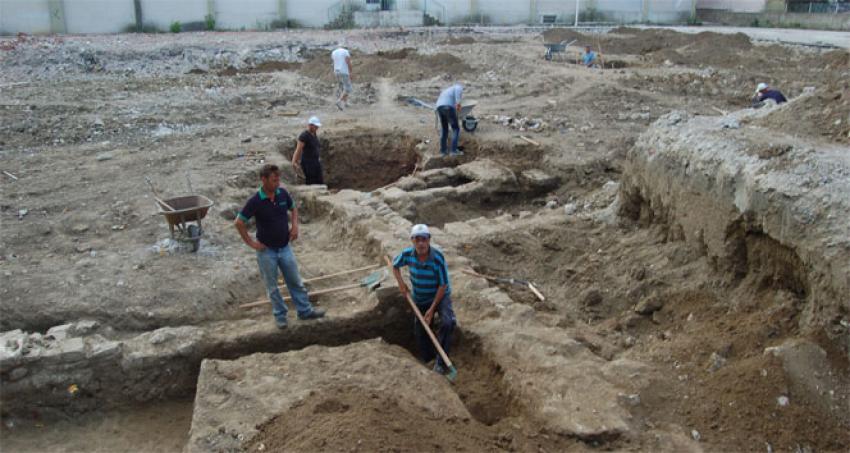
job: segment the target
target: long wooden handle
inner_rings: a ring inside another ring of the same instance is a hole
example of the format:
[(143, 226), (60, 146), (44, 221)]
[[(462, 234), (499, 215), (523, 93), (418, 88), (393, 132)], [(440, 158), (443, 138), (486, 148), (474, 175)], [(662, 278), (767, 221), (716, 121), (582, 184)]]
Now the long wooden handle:
[(177, 210), (163, 200), (158, 197), (159, 196), (154, 196), (155, 201), (156, 201), (162, 205), (167, 208), (171, 211), (175, 211)]
[(161, 205), (167, 208), (171, 211), (177, 211), (174, 208), (160, 198), (158, 192), (149, 177), (145, 176), (144, 178), (150, 187), (154, 195), (154, 199)]
[[(405, 297), (415, 315), (423, 327), (425, 331), (431, 340), (441, 358), (446, 366), (450, 368), (450, 369), (455, 367), (443, 349), (430, 327), (425, 321), (422, 315), (409, 293), (406, 293)], [(384, 256), (385, 260), (391, 272), (393, 269), (392, 263), (388, 256)]]
[(355, 269), (339, 272), (332, 274), (315, 277), (303, 280), (303, 283), (309, 283), (326, 279), (358, 272), (378, 268), (384, 266), (381, 264), (376, 264), (367, 266)]
[(529, 282), (527, 285), (528, 287), (535, 295), (540, 301), (545, 301), (545, 298), (533, 284)]
[[(309, 297), (315, 296), (357, 288), (361, 287), (364, 285), (361, 283), (347, 285), (315, 291), (308, 293)], [(239, 308), (245, 309), (260, 306), (271, 303), (267, 297), (263, 299), (255, 302), (243, 304), (239, 305)], [(287, 296), (283, 297), (284, 302), (291, 300), (291, 296)]]

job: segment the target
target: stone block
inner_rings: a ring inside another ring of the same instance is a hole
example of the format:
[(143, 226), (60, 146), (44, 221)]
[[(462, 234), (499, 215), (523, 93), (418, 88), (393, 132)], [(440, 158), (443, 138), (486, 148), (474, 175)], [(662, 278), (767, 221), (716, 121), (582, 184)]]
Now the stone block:
[(47, 331), (46, 335), (58, 341), (61, 341), (73, 335), (73, 324), (65, 324), (52, 327)]

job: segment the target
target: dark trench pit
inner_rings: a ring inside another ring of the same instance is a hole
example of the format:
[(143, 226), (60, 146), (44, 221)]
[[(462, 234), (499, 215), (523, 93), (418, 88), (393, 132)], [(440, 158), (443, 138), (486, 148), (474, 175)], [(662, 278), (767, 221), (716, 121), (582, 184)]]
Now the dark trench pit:
[[(321, 158), (325, 183), (331, 190), (350, 189), (368, 192), (385, 186), (413, 172), (419, 159), (415, 149), (417, 142), (414, 138), (398, 132), (387, 132), (368, 129), (341, 133), (323, 134), (320, 130)], [(278, 148), (290, 161), (296, 144), (282, 143)]]

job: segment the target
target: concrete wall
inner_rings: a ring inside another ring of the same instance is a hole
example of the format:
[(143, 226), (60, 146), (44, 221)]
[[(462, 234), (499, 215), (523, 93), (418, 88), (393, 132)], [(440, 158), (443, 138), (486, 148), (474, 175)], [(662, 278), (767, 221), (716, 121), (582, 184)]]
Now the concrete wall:
[[(135, 26), (135, 11), (133, 1), (99, 0), (64, 0), (65, 30), (69, 33), (111, 33), (124, 31), (128, 27)], [(0, 0), (1, 4), (6, 0)]]
[(358, 27), (367, 28), (390, 27), (414, 27), (423, 25), (423, 14), (421, 11), (409, 10), (398, 10), (394, 11), (356, 12), (354, 13), (354, 22)]
[(699, 9), (726, 10), (732, 12), (760, 12), (764, 11), (766, 4), (766, 0), (698, 0), (697, 5), (698, 10)]
[(700, 21), (740, 26), (751, 26), (754, 21), (758, 20), (760, 24), (770, 23), (777, 26), (798, 24), (804, 28), (843, 30), (850, 30), (850, 13), (832, 14), (780, 13), (735, 13), (726, 11), (710, 10), (698, 10), (698, 17)]
[(19, 0), (0, 0), (0, 32), (12, 34), (20, 32), (33, 33), (49, 33), (51, 29), (50, 15), (47, 1)]
[(321, 27), (329, 22), (328, 15), (328, 9), (332, 6), (337, 3), (337, 0), (289, 0), (287, 4), (287, 14), (289, 18), (297, 21), (302, 25), (308, 27)]
[(242, 0), (239, 2), (227, 2), (219, 1), (215, 2), (215, 8), (216, 27), (226, 29), (240, 29), (243, 27), (247, 29), (264, 28), (269, 27), (273, 21), (280, 19), (279, 11), (278, 0)]
[[(167, 32), (173, 22), (202, 24), (208, 14), (213, 14), (219, 29), (262, 29), (279, 19), (292, 19), (306, 27), (322, 27), (329, 22), (329, 10), (340, 0), (141, 0), (143, 23)], [(0, 0), (0, 33), (107, 33), (124, 31), (136, 22), (133, 0)], [(576, 0), (396, 0), (398, 12), (428, 10), (435, 11), (439, 17), (445, 9), (443, 21), (450, 24), (478, 22), (484, 17), (491, 24), (514, 24), (539, 23), (542, 15), (556, 15), (559, 22), (571, 23), (574, 19)], [(604, 14), (608, 20), (627, 22), (651, 21), (656, 22), (679, 22), (689, 15), (691, 0), (580, 0), (582, 11), (592, 7)], [(404, 19), (404, 26), (412, 26), (413, 22)], [(732, 0), (699, 0), (713, 2)]]
[[(141, 0), (143, 15), (143, 23), (153, 25), (162, 30), (169, 30), (170, 25), (176, 21), (186, 24), (192, 22), (203, 22), (205, 17), (208, 13), (208, 5), (207, 0)], [(128, 0), (113, 0), (117, 3), (121, 3)], [(91, 20), (97, 20), (95, 16)]]

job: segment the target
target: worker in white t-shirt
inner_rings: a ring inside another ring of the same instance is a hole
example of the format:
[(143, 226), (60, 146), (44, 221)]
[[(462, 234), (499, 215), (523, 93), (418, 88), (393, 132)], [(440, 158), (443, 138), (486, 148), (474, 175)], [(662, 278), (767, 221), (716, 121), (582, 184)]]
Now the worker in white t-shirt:
[(335, 105), (341, 110), (347, 106), (347, 100), (349, 95), (353, 90), (351, 82), (351, 59), (349, 51), (343, 47), (339, 47), (331, 53), (335, 77), (338, 83), (338, 99)]

